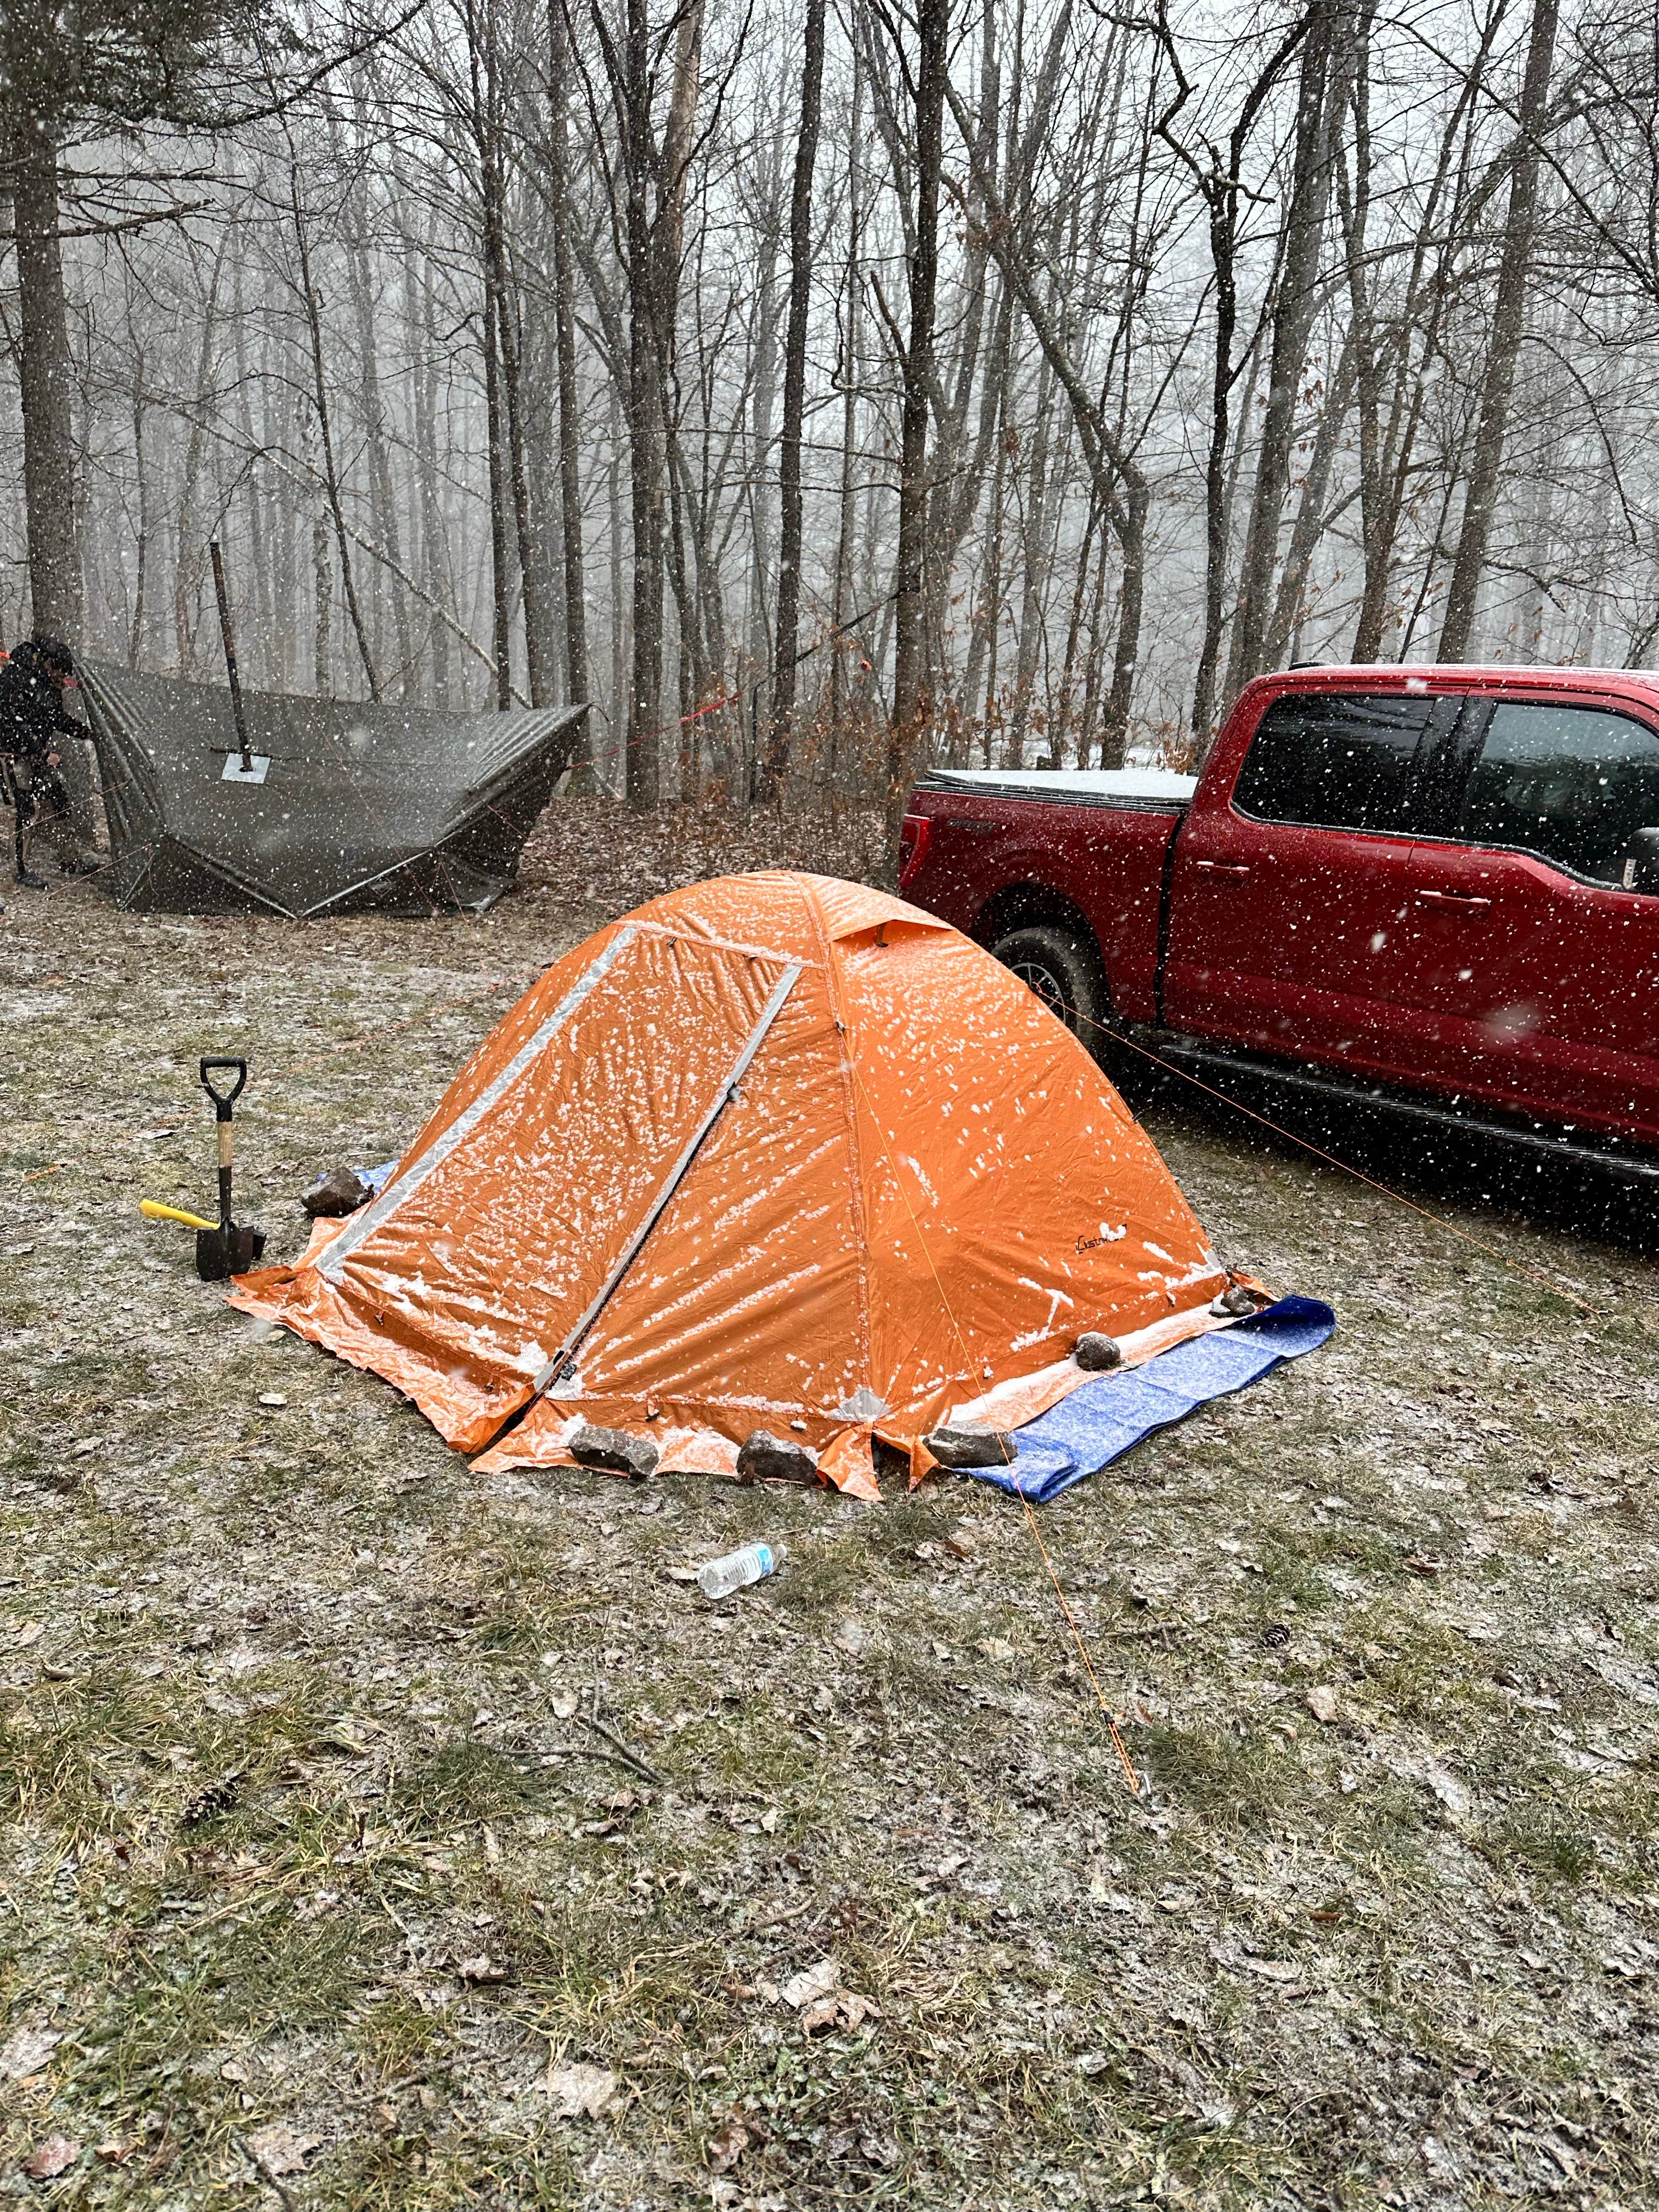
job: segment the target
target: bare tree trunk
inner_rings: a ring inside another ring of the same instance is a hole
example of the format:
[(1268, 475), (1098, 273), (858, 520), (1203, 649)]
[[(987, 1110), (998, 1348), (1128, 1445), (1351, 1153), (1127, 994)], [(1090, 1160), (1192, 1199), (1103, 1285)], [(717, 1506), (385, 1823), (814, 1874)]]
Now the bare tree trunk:
[(134, 592), (128, 640), (129, 665), (137, 668), (144, 637), (150, 526), (149, 474), (144, 440), (146, 410), (144, 356), (141, 349), (135, 349), (131, 401), (137, 507)]
[(827, 0), (807, 0), (799, 128), (792, 192), (790, 237), (791, 271), (785, 359), (781, 476), (781, 548), (770, 736), (763, 769), (763, 795), (775, 797), (788, 769), (796, 684), (803, 531), (801, 450), (805, 405), (807, 326), (811, 282), (812, 189), (819, 131)]
[(482, 337), (485, 392), (489, 533), (493, 608), (492, 648), (495, 668), (495, 695), (498, 711), (507, 712), (512, 705), (511, 654), (511, 568), (507, 526), (506, 436), (501, 388), (497, 292), (487, 272), (484, 278)]
[[(574, 300), (575, 275), (570, 239), (568, 112), (568, 47), (562, 0), (550, 0), (549, 15), (553, 188), (552, 230), (556, 287), (555, 319), (559, 410), (560, 492), (562, 523), (563, 578), (568, 699), (573, 704), (586, 702), (590, 692), (583, 568), (583, 539), (580, 477), (580, 439), (575, 345)], [(585, 727), (578, 744), (584, 757), (589, 744)]]
[[(1000, 719), (998, 690), (1003, 591), (1003, 542), (1006, 518), (1008, 466), (1007, 436), (1006, 430), (998, 439), (991, 490), (984, 573), (981, 588), (975, 641), (983, 638), (986, 659), (985, 693), (981, 719), (982, 763), (988, 769), (992, 764), (994, 737)], [(1008, 376), (1006, 360), (1002, 372), (1003, 404), (1000, 420), (1006, 420)], [(978, 695), (970, 647), (970, 700)]]
[(667, 410), (680, 248), (680, 210), (695, 115), (700, 67), (701, 4), (694, 0), (678, 20), (673, 84), (661, 155), (656, 152), (653, 112), (652, 35), (647, 0), (628, 0), (620, 49), (600, 9), (592, 13), (606, 59), (619, 131), (625, 195), (624, 237), (629, 291), (628, 410), (632, 526), (632, 660), (626, 743), (626, 782), (629, 805), (640, 811), (653, 810), (659, 798), (665, 564)]
[(228, 225), (222, 236), (204, 295), (196, 363), (194, 393), (188, 416), (190, 427), (183, 463), (175, 552), (173, 610), (176, 660), (179, 675), (188, 678), (197, 675), (196, 612), (204, 574), (205, 539), (198, 520), (198, 497), (205, 466), (213, 351), (217, 331), (219, 287), (232, 230)]
[(397, 574), (403, 566), (398, 505), (392, 483), (385, 405), (381, 388), (368, 230), (368, 194), (364, 186), (351, 195), (352, 233), (345, 241), (344, 255), (357, 329), (367, 465), (375, 541), (387, 554), (391, 568), (375, 567), (376, 647), (384, 642), (383, 627), (378, 620), (382, 576), (390, 592), (398, 657), (397, 688), (400, 696), (408, 696), (414, 673), (414, 655), (407, 604)]
[(1351, 331), (1328, 387), (1293, 526), (1290, 547), (1283, 565), (1262, 658), (1270, 668), (1285, 659), (1302, 620), (1311, 562), (1326, 526), (1325, 507), (1333, 463), (1354, 392), (1354, 352)]
[[(768, 590), (774, 573), (774, 517), (771, 461), (779, 354), (776, 327), (776, 276), (781, 225), (781, 173), (760, 216), (754, 316), (750, 454), (745, 490), (751, 517), (753, 557), (750, 570), (749, 655), (755, 675), (772, 665), (775, 628)], [(758, 782), (760, 763), (750, 762), (750, 781)]]
[(1053, 412), (1054, 378), (1046, 356), (1039, 368), (1031, 435), (1021, 547), (1022, 592), (1016, 668), (1014, 709), (1003, 765), (1016, 769), (1023, 767), (1036, 677), (1044, 641), (1043, 591), (1048, 580), (1045, 544), (1048, 463)]
[[(631, 641), (628, 627), (623, 580), (625, 553), (621, 477), (623, 436), (623, 411), (616, 382), (610, 386), (610, 447), (607, 471), (607, 503), (610, 569), (611, 630), (610, 704), (611, 743), (607, 748), (606, 775), (614, 774), (619, 738), (625, 732), (628, 710), (628, 675)], [(627, 755), (623, 737), (624, 774)]]
[[(863, 219), (860, 149), (863, 81), (859, 49), (854, 46), (851, 110), (847, 258), (840, 374), (842, 404), (842, 441), (838, 528), (834, 594), (834, 621), (838, 633), (854, 613), (854, 543), (856, 517), (854, 458), (857, 431), (860, 291), (860, 260)], [(850, 641), (838, 635), (833, 648), (830, 666), (830, 714), (829, 773), (833, 785), (838, 764), (837, 757), (846, 707), (845, 659)]]
[[(313, 276), (308, 238), (300, 193), (298, 162), (290, 145), (289, 174), (290, 202), (299, 264), (301, 297), (309, 341), (316, 425), (322, 459), (324, 481), (339, 556), (343, 593), (371, 698), (380, 701), (380, 684), (356, 589), (329, 410), (323, 336), (318, 295)], [(322, 595), (319, 586), (319, 635), (323, 635)]]
[(887, 763), (886, 842), (890, 872), (896, 874), (900, 828), (927, 712), (925, 555), (927, 518), (927, 435), (931, 402), (938, 265), (938, 221), (948, 58), (950, 0), (918, 0), (918, 51), (915, 87), (915, 241), (910, 263), (909, 325), (903, 353), (897, 557), (895, 579), (895, 674)]
[(1256, 471), (1243, 558), (1240, 592), (1233, 617), (1224, 706), (1261, 670), (1269, 618), (1282, 514), (1288, 483), (1296, 410), (1318, 296), (1321, 258), (1340, 94), (1333, 92), (1333, 61), (1339, 21), (1334, 6), (1322, 5), (1303, 46), (1291, 185), (1280, 276), (1273, 307), (1267, 401), (1258, 441)]
[(1548, 99), (1559, 0), (1535, 0), (1518, 117), (1518, 131), (1480, 409), (1437, 653), (1440, 662), (1462, 660), (1468, 650), (1486, 562), (1502, 465), (1508, 416), (1524, 323), (1534, 233), (1541, 132)]
[(59, 229), (58, 154), (55, 129), (45, 118), (17, 112), (11, 130), (11, 188), (17, 251), (21, 340), (19, 347), (31, 608), (34, 628), (78, 645), (84, 621), (84, 594), (77, 524), (79, 459), (73, 421), (74, 369), (70, 349)]

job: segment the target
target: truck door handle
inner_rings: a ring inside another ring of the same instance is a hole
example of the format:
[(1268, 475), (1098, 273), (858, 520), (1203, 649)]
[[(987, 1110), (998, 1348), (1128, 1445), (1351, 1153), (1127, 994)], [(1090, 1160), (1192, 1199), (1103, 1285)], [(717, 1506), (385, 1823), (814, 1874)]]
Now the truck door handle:
[(1446, 891), (1424, 887), (1415, 887), (1413, 892), (1414, 898), (1420, 902), (1472, 909), (1490, 908), (1492, 902), (1490, 896)]
[(1249, 864), (1219, 861), (1200, 858), (1194, 865), (1199, 870), (1222, 873), (1238, 878), (1248, 876), (1251, 871)]

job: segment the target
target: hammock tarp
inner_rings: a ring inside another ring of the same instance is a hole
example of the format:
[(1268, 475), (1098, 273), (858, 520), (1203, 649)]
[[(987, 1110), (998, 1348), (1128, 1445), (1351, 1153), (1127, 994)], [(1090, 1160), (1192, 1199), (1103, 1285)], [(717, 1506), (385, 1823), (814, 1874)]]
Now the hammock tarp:
[(179, 912), (260, 908), (295, 918), (367, 906), (400, 913), (489, 907), (512, 882), (523, 844), (577, 744), (586, 706), (459, 716), (399, 705), (375, 705), (245, 691), (242, 702), (258, 781), (238, 776), (241, 759), (228, 688), (146, 674), (95, 661), (78, 665), (105, 797), (117, 902), (125, 909)]

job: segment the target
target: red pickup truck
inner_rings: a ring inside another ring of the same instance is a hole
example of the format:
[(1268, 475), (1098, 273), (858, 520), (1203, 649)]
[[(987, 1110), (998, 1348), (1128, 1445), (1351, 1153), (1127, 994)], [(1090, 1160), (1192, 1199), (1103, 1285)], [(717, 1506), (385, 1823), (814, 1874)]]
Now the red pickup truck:
[(1542, 1152), (1619, 1159), (1640, 1181), (1659, 1182), (1659, 675), (1585, 669), (1314, 667), (1258, 679), (1242, 692), (1197, 779), (1156, 771), (934, 771), (915, 792), (903, 828), (902, 894), (969, 933), (1022, 975), (1087, 1042), (1137, 1031), (1162, 1057), (1206, 1073), (1247, 1069), (1304, 1089), (1360, 1096), (1432, 1122), (1479, 1123)]

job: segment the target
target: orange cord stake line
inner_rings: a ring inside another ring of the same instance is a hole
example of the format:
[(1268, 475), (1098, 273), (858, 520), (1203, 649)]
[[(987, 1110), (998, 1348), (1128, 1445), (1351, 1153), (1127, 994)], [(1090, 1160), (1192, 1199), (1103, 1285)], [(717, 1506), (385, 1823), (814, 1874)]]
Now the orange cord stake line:
[(1594, 1306), (1563, 1285), (1508, 1255), (1449, 1220), (1320, 1147), (1122, 1033), (1079, 1012), (1076, 1018), (1249, 1118), (1346, 1175), (1405, 1206), (1583, 1313), (1593, 1314)]
[[(1016, 1479), (1016, 1488), (1027, 1522), (1054, 1589), (1058, 1605), (1076, 1645), (1124, 1771), (1131, 1794), (1140, 1796), (1141, 1781), (1127, 1750), (1119, 1724), (1106, 1699), (1082, 1631), (1066, 1597), (1024, 1487)], [(964, 1361), (964, 1375), (972, 1376), (973, 1363), (907, 1193), (880, 1121), (872, 1109), (854, 1063), (854, 1074), (870, 1118), (882, 1140), (896, 1186), (904, 1198), (917, 1238)]]

